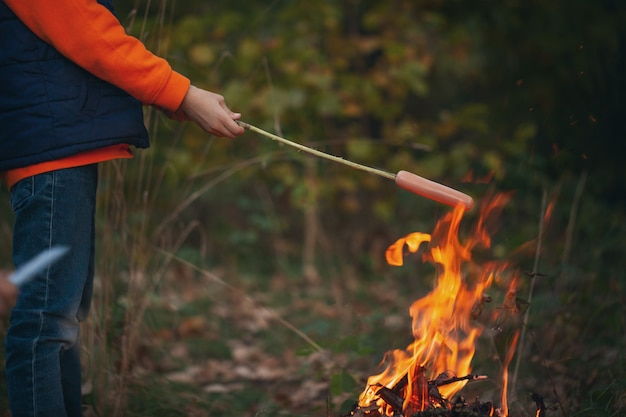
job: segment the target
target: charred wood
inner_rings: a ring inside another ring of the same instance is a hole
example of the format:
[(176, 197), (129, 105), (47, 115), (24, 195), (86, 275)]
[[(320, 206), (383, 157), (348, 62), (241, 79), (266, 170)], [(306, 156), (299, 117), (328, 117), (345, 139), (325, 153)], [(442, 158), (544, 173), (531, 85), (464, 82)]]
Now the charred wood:
[[(408, 373), (412, 373), (410, 379), (408, 374), (398, 381), (396, 385), (390, 388), (377, 384), (376, 396), (387, 405), (381, 407), (380, 402), (362, 407), (357, 404), (350, 413), (340, 417), (387, 417), (385, 413), (393, 413), (393, 417), (428, 417), (432, 416), (467, 417), (487, 417), (493, 415), (494, 407), (491, 402), (481, 402), (477, 397), (474, 402), (468, 403), (461, 395), (452, 402), (440, 395), (438, 387), (461, 381), (472, 381), (488, 379), (485, 375), (472, 374), (460, 377), (451, 377), (445, 373), (440, 374), (435, 380), (427, 381), (425, 374), (425, 368), (417, 365)], [(533, 400), (537, 399), (543, 398), (536, 393), (537, 397), (533, 396)], [(545, 414), (538, 414), (537, 417), (545, 417)]]
[(531, 396), (532, 399), (535, 403), (537, 407), (537, 412), (536, 416), (539, 417), (545, 417), (546, 407), (545, 405), (543, 396), (537, 393), (532, 393)]
[(413, 370), (412, 383), (409, 383), (410, 389), (408, 393), (408, 398), (406, 410), (401, 410), (408, 415), (412, 415), (417, 412), (426, 410), (429, 406), (429, 395), (428, 382), (425, 375), (425, 368), (416, 364)]
[(403, 407), (404, 400), (401, 396), (397, 394), (392, 390), (383, 386), (376, 392), (380, 397), (396, 411), (401, 411)]
[(445, 378), (445, 374), (441, 374), (437, 379), (433, 381), (429, 381), (429, 383), (438, 387), (452, 383), (461, 381), (466, 380), (470, 381), (481, 380), (487, 379), (488, 377), (484, 375), (468, 375), (461, 377), (454, 377), (447, 379), (440, 379), (443, 375)]

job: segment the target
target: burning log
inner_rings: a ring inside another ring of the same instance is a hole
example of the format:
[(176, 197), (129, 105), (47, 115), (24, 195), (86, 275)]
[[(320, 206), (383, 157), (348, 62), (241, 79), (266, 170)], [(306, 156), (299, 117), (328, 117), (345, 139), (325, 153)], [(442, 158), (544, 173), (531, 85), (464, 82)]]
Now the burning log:
[(423, 411), (429, 406), (429, 395), (428, 382), (425, 375), (424, 367), (417, 365), (414, 367), (413, 376), (409, 382), (408, 399), (406, 409), (400, 411), (404, 411), (408, 415), (412, 415), (415, 413)]
[(397, 394), (392, 390), (383, 386), (376, 392), (387, 404), (391, 406), (393, 410), (402, 410), (403, 406), (404, 400), (401, 396)]
[[(422, 411), (418, 411), (413, 413), (407, 412), (403, 412), (395, 410), (387, 414), (382, 414), (378, 406), (372, 405), (365, 407), (361, 407), (356, 404), (354, 409), (350, 412), (341, 417), (385, 417), (389, 416), (394, 417), (494, 417), (496, 411), (491, 401), (481, 402), (477, 397), (474, 402), (468, 403), (461, 395), (452, 402), (448, 403), (446, 407), (428, 408)], [(380, 393), (386, 396), (390, 394), (397, 406), (398, 397), (401, 403), (403, 398), (397, 396), (391, 389), (386, 388)]]
[[(488, 379), (485, 375), (472, 374), (460, 377), (448, 377), (448, 374), (442, 373), (434, 380), (428, 381), (425, 376), (425, 367), (416, 366), (411, 372), (413, 376), (405, 375), (392, 389), (378, 384), (375, 391), (378, 398), (385, 403), (382, 407), (379, 401), (363, 408), (356, 403), (352, 411), (343, 417), (383, 417), (387, 416), (398, 417), (424, 417), (437, 416), (442, 417), (446, 416), (457, 417), (482, 417), (493, 416), (494, 408), (491, 402), (481, 402), (477, 399), (472, 403), (467, 403), (462, 396), (457, 397), (453, 402), (443, 398), (439, 392), (438, 387), (461, 381), (474, 381)], [(408, 396), (408, 402), (402, 397), (403, 392)]]

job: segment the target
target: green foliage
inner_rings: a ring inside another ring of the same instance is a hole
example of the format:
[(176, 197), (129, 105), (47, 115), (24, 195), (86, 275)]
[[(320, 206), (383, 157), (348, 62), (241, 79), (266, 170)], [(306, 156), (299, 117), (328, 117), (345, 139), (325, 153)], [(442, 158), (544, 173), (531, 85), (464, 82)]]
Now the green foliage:
[(336, 374), (331, 377), (330, 386), (330, 390), (331, 394), (335, 395), (339, 395), (344, 393), (349, 392), (349, 393), (358, 388), (356, 382), (352, 376), (348, 373), (344, 371), (339, 372), (341, 373)]

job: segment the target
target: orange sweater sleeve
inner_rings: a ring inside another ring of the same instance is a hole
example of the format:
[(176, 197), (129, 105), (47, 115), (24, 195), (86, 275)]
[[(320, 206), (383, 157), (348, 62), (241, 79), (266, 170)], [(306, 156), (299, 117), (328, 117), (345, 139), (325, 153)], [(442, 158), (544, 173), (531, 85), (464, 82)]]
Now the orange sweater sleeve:
[(28, 28), (44, 41), (50, 44), (67, 58), (102, 79), (122, 89), (145, 104), (155, 105), (171, 111), (177, 111), (190, 85), (189, 79), (174, 71), (167, 61), (153, 54), (137, 39), (126, 34), (124, 29), (117, 19), (110, 11), (95, 0), (3, 0), (6, 4)]

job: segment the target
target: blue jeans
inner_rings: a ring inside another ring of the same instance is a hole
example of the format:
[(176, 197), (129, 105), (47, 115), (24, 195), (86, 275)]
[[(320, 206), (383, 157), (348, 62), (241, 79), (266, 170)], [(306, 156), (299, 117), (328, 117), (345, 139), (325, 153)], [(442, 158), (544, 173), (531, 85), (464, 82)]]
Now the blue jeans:
[(13, 417), (81, 417), (81, 369), (79, 335), (79, 322), (87, 317), (91, 300), (94, 262), (95, 202), (98, 177), (97, 164), (49, 172), (24, 179), (11, 188), (11, 204), (15, 213), (13, 260), (17, 268), (43, 250), (60, 244), (71, 249), (62, 259), (21, 288), (17, 302), (11, 314), (10, 324), (5, 341), (6, 353), (6, 371), (11, 411)]

